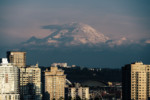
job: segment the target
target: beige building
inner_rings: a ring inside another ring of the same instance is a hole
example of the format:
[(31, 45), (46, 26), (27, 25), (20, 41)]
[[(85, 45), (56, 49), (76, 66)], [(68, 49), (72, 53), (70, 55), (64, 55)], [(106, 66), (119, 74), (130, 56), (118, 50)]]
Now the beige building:
[(36, 66), (32, 66), (24, 68), (20, 68), (20, 85), (21, 99), (24, 100), (42, 100), (42, 94), (41, 90), (42, 86), (41, 79), (41, 70), (38, 66), (38, 63)]
[(18, 94), (0, 94), (0, 100), (20, 100), (20, 95)]
[(89, 100), (90, 99), (89, 92), (89, 87), (81, 87), (78, 83), (74, 86), (76, 87), (69, 87), (69, 91), (68, 96), (72, 98), (72, 100), (78, 99), (76, 98), (78, 97), (83, 100)]
[(134, 62), (136, 63), (125, 65), (122, 69), (122, 73), (123, 79), (122, 83), (123, 89), (122, 87), (123, 91), (123, 100), (147, 100), (150, 96), (150, 65), (145, 65), (141, 62)]
[(47, 100), (51, 100), (56, 99), (54, 100), (64, 99), (65, 97), (65, 87), (66, 79), (66, 75), (65, 75), (63, 70), (59, 69), (56, 67), (51, 67), (51, 70), (50, 71), (46, 70), (45, 73), (45, 99)]
[(41, 88), (42, 90), (41, 75), (41, 70), (38, 66), (38, 63), (36, 66), (32, 66), (26, 67), (26, 52), (15, 52), (9, 51), (8, 53), (7, 51), (7, 56), (9, 60), (9, 62), (16, 66), (20, 69), (20, 96), (21, 100), (42, 100), (42, 95)]
[(19, 89), (19, 71), (18, 67), (13, 66), (11, 63), (8, 63), (7, 58), (3, 58), (2, 61), (2, 63), (0, 65), (0, 100), (20, 100)]
[(15, 66), (19, 67), (19, 68), (27, 66), (26, 65), (26, 52), (13, 52), (9, 51), (8, 53), (7, 51), (7, 57), (10, 63), (11, 63)]

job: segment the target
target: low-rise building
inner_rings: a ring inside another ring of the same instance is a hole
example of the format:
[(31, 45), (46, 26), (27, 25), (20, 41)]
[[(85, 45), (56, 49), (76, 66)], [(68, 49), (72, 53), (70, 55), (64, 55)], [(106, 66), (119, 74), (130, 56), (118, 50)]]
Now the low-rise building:
[(89, 100), (90, 99), (89, 92), (89, 87), (81, 87), (79, 83), (77, 83), (76, 82), (75, 87), (69, 87), (69, 92), (68, 90), (69, 94), (68, 92), (68, 97), (71, 97), (72, 99), (73, 100), (79, 98), (83, 100)]

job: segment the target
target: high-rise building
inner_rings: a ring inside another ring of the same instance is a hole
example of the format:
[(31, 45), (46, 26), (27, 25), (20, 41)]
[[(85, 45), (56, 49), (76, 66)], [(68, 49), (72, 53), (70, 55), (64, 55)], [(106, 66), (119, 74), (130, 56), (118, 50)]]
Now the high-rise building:
[(8, 51), (7, 53), (7, 57), (10, 63), (11, 63), (15, 66), (19, 67), (19, 68), (27, 66), (26, 65), (26, 52), (16, 52)]
[(7, 58), (3, 58), (2, 61), (2, 63), (0, 65), (0, 100), (20, 100), (19, 89), (19, 71), (18, 67), (13, 66), (11, 63), (8, 63)]
[(7, 51), (7, 56), (9, 60), (9, 62), (13, 64), (13, 65), (18, 67), (20, 70), (20, 96), (21, 100), (40, 100), (42, 99), (42, 95), (41, 88), (42, 90), (41, 74), (41, 70), (38, 66), (38, 64), (35, 66), (31, 66), (27, 67), (26, 64), (26, 52), (15, 52), (9, 51), (8, 53)]
[(69, 87), (69, 92), (68, 90), (69, 94), (68, 92), (68, 97), (71, 97), (72, 99), (73, 100), (80, 98), (80, 99), (85, 100), (89, 100), (90, 99), (89, 92), (89, 87), (81, 87), (79, 83), (77, 83), (76, 82), (75, 87)]
[(147, 100), (150, 96), (150, 65), (146, 65), (141, 62), (134, 62), (136, 63), (126, 65), (123, 67), (122, 68), (122, 82), (123, 100)]
[(38, 66), (38, 63), (36, 66), (32, 66), (24, 68), (20, 68), (20, 92), (21, 100), (42, 100), (42, 90), (41, 75), (41, 70)]
[(59, 69), (56, 67), (51, 67), (51, 70), (50, 71), (46, 70), (45, 73), (45, 99), (48, 100), (54, 100), (52, 99), (58, 100), (62, 98), (63, 100), (65, 97), (65, 87), (66, 79), (66, 75), (65, 75), (63, 70)]

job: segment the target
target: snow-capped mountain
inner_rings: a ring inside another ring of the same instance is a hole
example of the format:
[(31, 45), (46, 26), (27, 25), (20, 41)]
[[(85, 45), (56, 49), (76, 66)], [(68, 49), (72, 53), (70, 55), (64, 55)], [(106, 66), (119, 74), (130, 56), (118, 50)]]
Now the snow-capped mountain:
[[(56, 25), (51, 25), (41, 27), (44, 29), (50, 30), (50, 34), (44, 38), (40, 38), (32, 37), (28, 40), (20, 45), (21, 44), (17, 45), (15, 49), (17, 49), (20, 51), (24, 51), (28, 52), (28, 62), (31, 63), (39, 61), (41, 65), (43, 65), (50, 66), (47, 64), (55, 62), (67, 62), (73, 64), (87, 66), (101, 67), (98, 65), (101, 65), (105, 67), (114, 65), (116, 66), (113, 67), (119, 66), (123, 66), (121, 65), (116, 65), (119, 61), (120, 64), (130, 62), (139, 61), (139, 57), (143, 59), (149, 59), (150, 57), (146, 55), (150, 55), (149, 48), (150, 50), (150, 39), (148, 38), (143, 40), (136, 43), (136, 41), (133, 41), (124, 36), (123, 37), (115, 38), (116, 39), (109, 38), (103, 34), (95, 30), (95, 29), (88, 25), (80, 23), (70, 23), (72, 24)], [(150, 60), (144, 60), (143, 61), (147, 62)], [(34, 60), (33, 57), (37, 57)], [(107, 65), (106, 62), (110, 62)]]
[(109, 40), (109, 38), (103, 34), (97, 31), (93, 28), (90, 26), (86, 24), (80, 23), (70, 23), (72, 24), (55, 25), (51, 25), (45, 26), (42, 28), (47, 29), (53, 30), (55, 31), (48, 36), (44, 38), (40, 39), (35, 37), (31, 37), (28, 41), (24, 42), (24, 45), (49, 45), (57, 47), (58, 46), (69, 46), (86, 45), (96, 45), (102, 43), (104, 43)]

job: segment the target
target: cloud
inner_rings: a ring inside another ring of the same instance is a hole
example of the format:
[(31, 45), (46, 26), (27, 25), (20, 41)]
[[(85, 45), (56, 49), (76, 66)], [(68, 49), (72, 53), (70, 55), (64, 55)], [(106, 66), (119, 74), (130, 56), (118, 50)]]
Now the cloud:
[(111, 47), (123, 45), (128, 44), (129, 41), (126, 40), (129, 40), (125, 37), (123, 37), (117, 40), (114, 40), (108, 41), (108, 45)]
[(150, 44), (150, 39), (148, 40), (146, 40), (145, 43)]
[(98, 30), (106, 34), (110, 37), (109, 34), (112, 34), (113, 36), (119, 38), (120, 34), (125, 32), (125, 37), (130, 38), (136, 38), (140, 39), (148, 36), (143, 35), (149, 33), (149, 20), (150, 16), (149, 11), (149, 7), (149, 3), (145, 3), (140, 1), (133, 1), (127, 2), (117, 1), (109, 2), (104, 0), (100, 1), (94, 0), (94, 2), (89, 0), (85, 1), (75, 0), (77, 1), (64, 1), (59, 4), (57, 1), (37, 1), (35, 0), (31, 1), (27, 0), (22, 2), (15, 0), (15, 1), (11, 2), (13, 1), (8, 2), (2, 1), (0, 3), (0, 11), (2, 12), (0, 18), (1, 23), (0, 24), (0, 31), (5, 31), (5, 33), (8, 33), (15, 37), (25, 38), (24, 39), (24, 40), (32, 36), (35, 36), (41, 38), (46, 37), (50, 31), (45, 29), (52, 29), (50, 30), (60, 29), (63, 27), (56, 25), (44, 26), (41, 30), (40, 26), (45, 25), (49, 25), (49, 23), (54, 24), (59, 24), (68, 23), (73, 21), (86, 23), (92, 25)]
[(76, 23), (72, 22), (73, 23), (63, 24), (46, 25), (41, 27), (43, 29), (50, 30), (52, 33), (45, 37), (37, 40), (37, 39), (34, 40), (29, 42), (25, 42), (28, 44), (37, 45), (45, 45), (54, 46), (56, 47), (65, 45), (66, 46), (78, 46), (82, 45), (95, 46), (101, 46), (105, 45), (105, 46), (113, 48), (114, 47), (125, 46), (135, 44), (143, 45), (143, 43), (148, 43), (150, 42), (148, 39), (147, 41), (143, 40), (144, 41), (138, 40), (134, 40), (130, 38), (126, 37), (126, 34), (119, 38), (109, 38), (104, 34), (100, 32), (99, 32), (89, 25), (87, 24), (80, 23)]
[(116, 45), (120, 45), (124, 43), (123, 42), (127, 40), (126, 37), (122, 37), (120, 40), (116, 41)]

